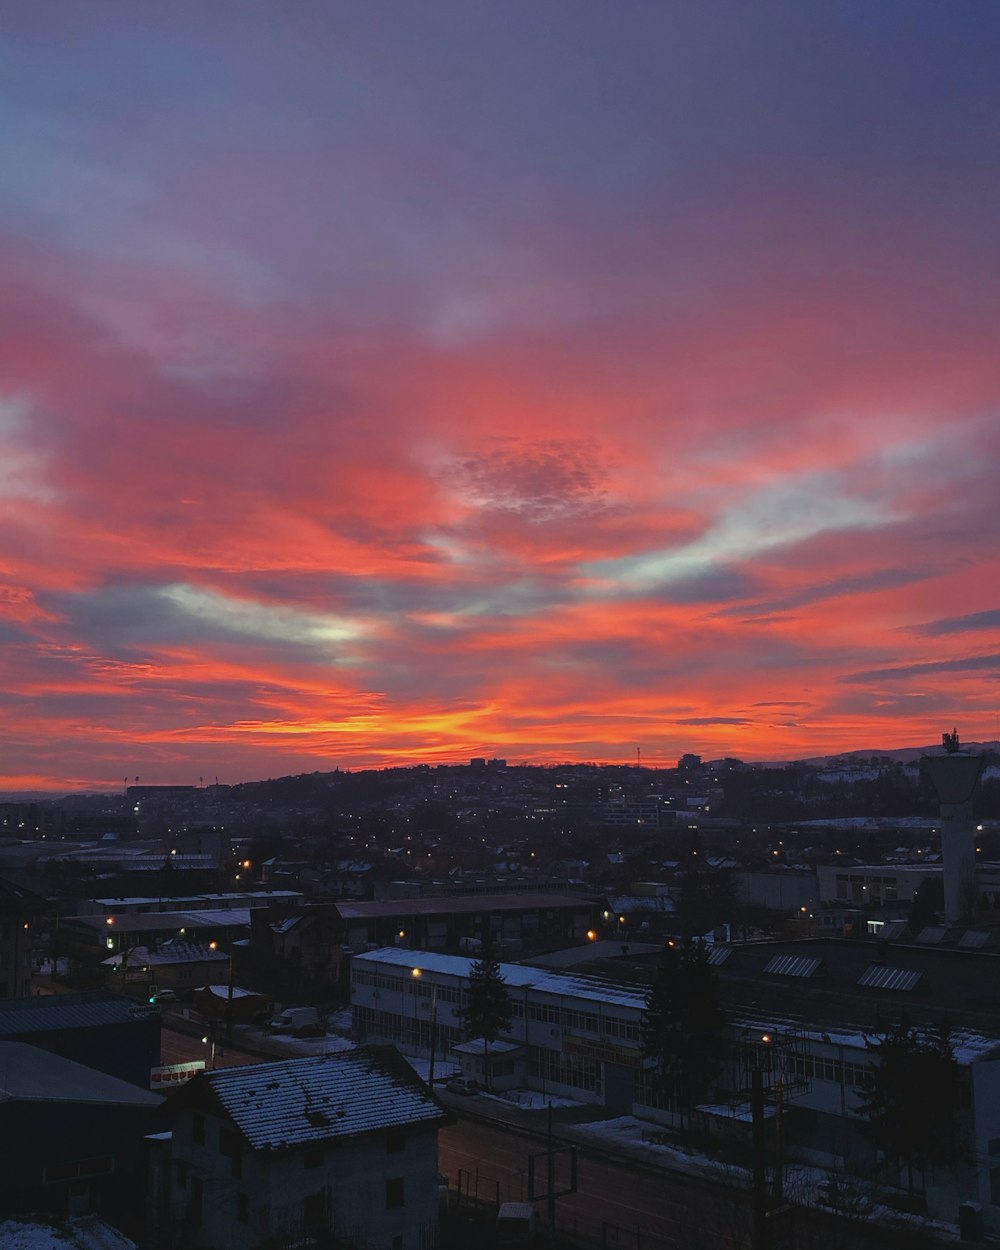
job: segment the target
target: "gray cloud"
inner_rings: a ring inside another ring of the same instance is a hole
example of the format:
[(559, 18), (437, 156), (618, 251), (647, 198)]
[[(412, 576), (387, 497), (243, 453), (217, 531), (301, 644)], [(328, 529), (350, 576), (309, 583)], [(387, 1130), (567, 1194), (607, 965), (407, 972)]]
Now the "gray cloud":
[(747, 726), (754, 722), (743, 718), (731, 717), (690, 717), (688, 718), (680, 718), (675, 721), (676, 724), (696, 726), (729, 725)]
[(932, 578), (937, 575), (937, 570), (929, 569), (878, 569), (861, 575), (830, 580), (799, 588), (785, 595), (753, 604), (736, 604), (724, 610), (723, 615), (741, 617), (764, 616), (795, 609), (833, 598), (861, 594), (875, 594)]
[(458, 487), (465, 496), (481, 507), (514, 513), (538, 521), (605, 514), (611, 509), (606, 494), (608, 472), (596, 459), (597, 447), (585, 441), (547, 440), (529, 443), (504, 438), (479, 454), (464, 459), (451, 467), (445, 476), (447, 482)]
[(888, 668), (874, 669), (841, 676), (838, 680), (844, 683), (855, 684), (904, 679), (911, 677), (951, 672), (1000, 670), (1000, 654), (977, 656), (945, 661), (927, 662)]
[(938, 636), (1000, 627), (1000, 609), (993, 609), (958, 617), (942, 618), (914, 627), (914, 632), (922, 636)]

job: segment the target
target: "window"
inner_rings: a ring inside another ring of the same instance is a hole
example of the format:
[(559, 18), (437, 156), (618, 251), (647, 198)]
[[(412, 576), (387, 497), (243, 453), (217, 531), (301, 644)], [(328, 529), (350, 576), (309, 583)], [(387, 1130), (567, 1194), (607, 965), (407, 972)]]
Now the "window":
[(242, 1175), (242, 1143), (237, 1134), (230, 1130), (224, 1128), (219, 1131), (219, 1151), (224, 1157), (228, 1157), (231, 1162), (231, 1176), (239, 1180)]
[(386, 1143), (386, 1149), (387, 1153), (399, 1153), (404, 1151), (406, 1139), (404, 1134), (400, 1132), (392, 1132), (387, 1136)]
[(1000, 1167), (994, 1167), (989, 1170), (990, 1188), (990, 1200), (992, 1205), (1000, 1205)]
[(404, 1178), (399, 1177), (390, 1179), (386, 1181), (385, 1189), (386, 1199), (385, 1204), (387, 1209), (403, 1207), (405, 1202), (404, 1183)]
[(324, 1192), (320, 1192), (303, 1197), (303, 1223), (307, 1231), (315, 1230), (324, 1227), (326, 1222), (326, 1204)]
[(193, 1117), (192, 1122), (192, 1141), (196, 1144), (204, 1144), (205, 1140), (205, 1124), (204, 1117), (200, 1114), (196, 1113)]
[(175, 1184), (177, 1189), (185, 1189), (187, 1184), (187, 1165), (179, 1161), (176, 1165)]
[(322, 1167), (324, 1162), (324, 1153), (322, 1149), (313, 1149), (306, 1152), (304, 1156), (304, 1168), (309, 1169)]
[(248, 1196), (244, 1193), (237, 1193), (236, 1218), (239, 1223), (249, 1223), (249, 1203)]
[(392, 1238), (391, 1243), (391, 1250), (403, 1250), (403, 1239), (402, 1235), (397, 1235)]

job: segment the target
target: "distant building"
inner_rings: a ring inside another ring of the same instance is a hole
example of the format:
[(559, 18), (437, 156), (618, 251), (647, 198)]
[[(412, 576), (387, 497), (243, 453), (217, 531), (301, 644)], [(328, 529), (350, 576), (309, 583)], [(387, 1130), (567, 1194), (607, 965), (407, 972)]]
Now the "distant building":
[(391, 1048), (371, 1047), (329, 1056), (289, 1060), (203, 1073), (174, 1094), (165, 1109), (171, 1128), (152, 1139), (150, 1246), (183, 1246), (188, 1250), (251, 1250), (270, 1239), (277, 1245), (310, 1245), (337, 1238), (362, 1250), (423, 1250), (436, 1242), (438, 1214), (438, 1130), (449, 1118), (406, 1062)]
[(0, 879), (0, 1000), (25, 996), (31, 993), (31, 954), (34, 931), (40, 916), (46, 909), (46, 901), (19, 885)]
[(121, 986), (122, 991), (142, 996), (167, 988), (180, 992), (190, 991), (205, 984), (227, 979), (231, 959), (228, 954), (209, 945), (177, 940), (170, 940), (153, 949), (142, 946), (130, 948), (103, 961), (107, 974), (109, 985)]

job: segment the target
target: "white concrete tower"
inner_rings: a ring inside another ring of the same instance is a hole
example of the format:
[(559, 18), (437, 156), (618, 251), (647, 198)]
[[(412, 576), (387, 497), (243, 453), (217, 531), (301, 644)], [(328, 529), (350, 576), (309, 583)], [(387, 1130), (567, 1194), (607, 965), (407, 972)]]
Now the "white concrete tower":
[(975, 833), (972, 801), (983, 766), (983, 757), (960, 750), (959, 736), (956, 730), (943, 735), (944, 755), (922, 758), (921, 768), (934, 787), (940, 806), (945, 918), (948, 925), (969, 923), (975, 920), (977, 901), (975, 874)]

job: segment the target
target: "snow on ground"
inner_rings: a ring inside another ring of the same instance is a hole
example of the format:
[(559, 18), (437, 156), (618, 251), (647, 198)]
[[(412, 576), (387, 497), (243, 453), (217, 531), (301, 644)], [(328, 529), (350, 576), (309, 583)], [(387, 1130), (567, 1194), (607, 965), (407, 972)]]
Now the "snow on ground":
[(237, 1025), (234, 1029), (234, 1046), (239, 1047), (241, 1039), (250, 1049), (259, 1046), (275, 1058), (296, 1058), (339, 1053), (355, 1049), (357, 1045), (347, 1038), (333, 1034), (310, 1038), (297, 1038), (287, 1034), (278, 1033), (252, 1025)]
[(135, 1250), (135, 1243), (113, 1228), (95, 1217), (85, 1217), (55, 1224), (47, 1224), (28, 1219), (23, 1220), (8, 1219), (0, 1222), (0, 1245), (5, 1250)]
[(582, 1105), (577, 1101), (561, 1097), (544, 1094), (538, 1091), (528, 1090), (511, 1090), (480, 1095), (495, 1102), (516, 1106), (523, 1109), (544, 1109), (551, 1105), (554, 1109), (561, 1108), (576, 1107)]

